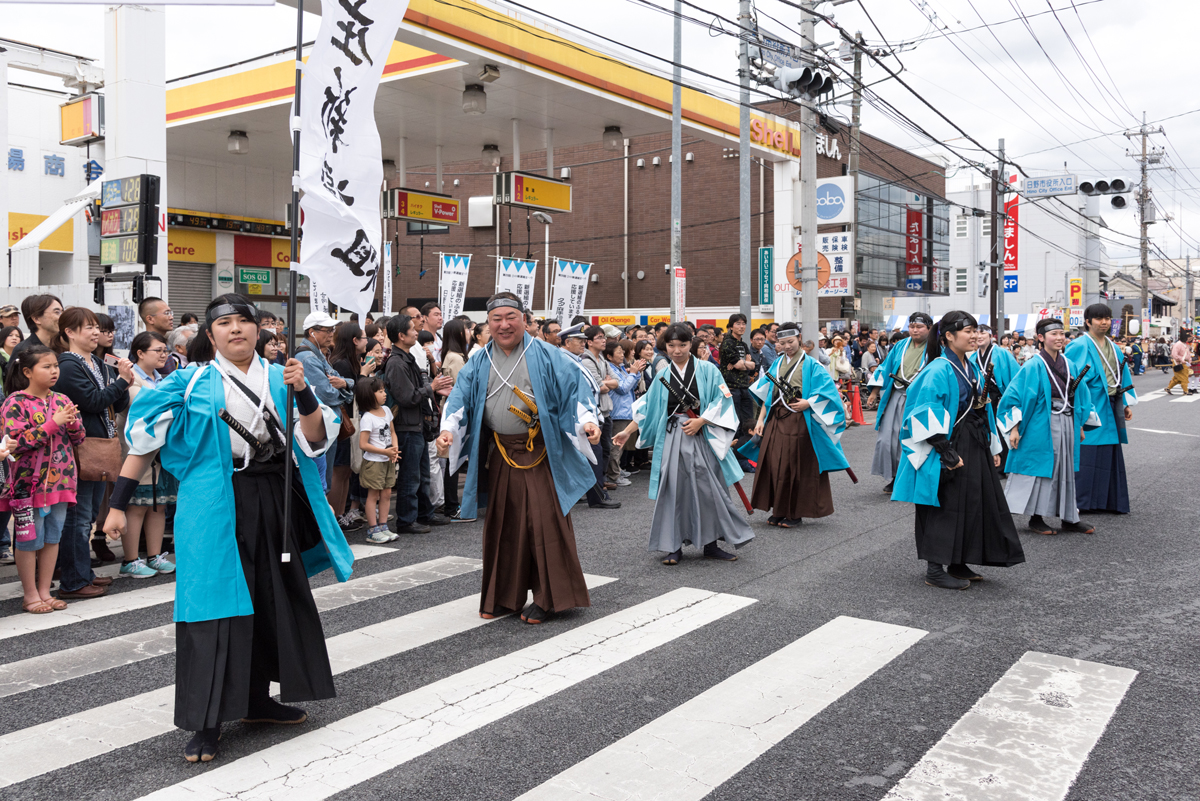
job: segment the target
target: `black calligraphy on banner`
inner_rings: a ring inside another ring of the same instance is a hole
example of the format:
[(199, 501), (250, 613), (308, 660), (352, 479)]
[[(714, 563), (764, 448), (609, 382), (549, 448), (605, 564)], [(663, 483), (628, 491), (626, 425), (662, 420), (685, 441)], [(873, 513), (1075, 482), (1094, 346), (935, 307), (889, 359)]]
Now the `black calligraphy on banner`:
[[(353, 4), (346, 0), (339, 0), (339, 4), (349, 15), (350, 19), (338, 21), (336, 26), (341, 30), (343, 38), (340, 42), (336, 37), (331, 37), (331, 44), (345, 55), (355, 66), (359, 66), (364, 59), (373, 67), (374, 63), (367, 49), (366, 36), (374, 21), (361, 12), (361, 8), (367, 0), (359, 0)], [(357, 54), (351, 50), (352, 45), (358, 50)]]
[(346, 141), (342, 137), (345, 131), (351, 96), (357, 87), (353, 86), (343, 92), (341, 67), (334, 67), (334, 72), (338, 84), (336, 94), (329, 85), (324, 88), (324, 101), (321, 108), (321, 121), (327, 138), (330, 142), (333, 152), (338, 154), (338, 146)]
[(335, 247), (331, 249), (330, 255), (345, 265), (354, 276), (369, 276), (369, 281), (363, 286), (362, 291), (373, 288), (377, 275), (379, 264), (379, 254), (376, 248), (371, 244), (365, 231), (361, 228), (356, 231), (353, 243), (347, 248)]
[(350, 180), (344, 179), (335, 183), (332, 169), (329, 164), (328, 157), (323, 160), (321, 175), (321, 180), (322, 184), (329, 192), (334, 197), (339, 199), (348, 206), (353, 206), (355, 198), (345, 193)]

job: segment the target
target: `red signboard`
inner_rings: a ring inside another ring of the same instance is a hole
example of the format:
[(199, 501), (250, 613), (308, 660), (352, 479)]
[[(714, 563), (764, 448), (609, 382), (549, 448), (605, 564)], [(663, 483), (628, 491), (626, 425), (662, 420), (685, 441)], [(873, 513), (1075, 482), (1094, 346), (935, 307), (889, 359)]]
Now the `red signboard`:
[[(1005, 202), (1004, 211), (1006, 218), (1003, 230), (1003, 258), (1004, 270), (1014, 272), (1018, 271), (1018, 231), (1019, 197), (1014, 193), (1012, 199)], [(1014, 175), (1010, 177), (1010, 183), (1015, 183), (1018, 176)]]
[(923, 225), (923, 214), (921, 210), (908, 208), (906, 212), (906, 276), (916, 278), (923, 278), (924, 270), (922, 255)]

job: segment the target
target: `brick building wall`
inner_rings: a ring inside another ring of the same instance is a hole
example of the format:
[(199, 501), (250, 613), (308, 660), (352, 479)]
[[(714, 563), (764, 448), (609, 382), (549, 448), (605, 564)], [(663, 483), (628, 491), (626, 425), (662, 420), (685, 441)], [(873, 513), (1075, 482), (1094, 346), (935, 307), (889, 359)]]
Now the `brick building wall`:
[[(688, 306), (737, 306), (739, 302), (738, 160), (735, 149), (684, 135), (683, 152), (695, 158), (682, 164), (683, 265), (688, 269)], [(625, 308), (623, 215), (624, 153), (605, 150), (598, 142), (580, 146), (555, 148), (555, 172), (570, 166), (574, 212), (554, 215), (550, 233), (551, 255), (592, 263), (598, 281), (588, 286), (587, 309)], [(630, 138), (629, 168), (628, 308), (668, 307), (669, 283), (663, 266), (670, 261), (670, 133)], [(472, 255), (467, 308), (493, 293), (495, 278), (496, 228), (470, 229), (466, 223), (468, 197), (491, 195), (493, 176), (476, 161), (443, 164), (444, 191), (463, 202), (463, 224), (445, 233), (424, 236), (424, 278), (417, 278), (422, 265), (420, 238), (399, 225), (399, 275), (394, 279), (394, 307), (437, 296), (437, 251)], [(944, 179), (938, 166), (864, 133), (860, 168), (889, 180), (898, 180), (923, 192), (944, 195)], [(534, 307), (541, 309), (545, 275), (544, 226), (534, 220), (527, 230), (525, 209), (498, 207), (501, 255), (536, 258), (539, 264)], [(763, 245), (773, 245), (773, 164), (751, 166), (751, 252)], [(837, 135), (841, 159), (817, 157), (819, 178), (845, 174), (849, 156), (849, 132), (843, 128)], [(436, 190), (433, 167), (410, 168), (407, 178), (408, 188)], [(545, 174), (545, 151), (522, 152), (521, 170)], [(839, 298), (821, 299), (821, 318), (842, 317)], [(773, 113), (797, 113), (794, 104), (779, 103)], [(752, 258), (752, 286), (758, 286), (757, 259)], [(512, 170), (511, 153), (502, 159), (501, 171)], [(389, 240), (397, 233), (395, 222), (388, 224)], [(840, 230), (840, 226), (822, 226), (821, 231)], [(760, 209), (760, 180), (765, 204)], [(644, 159), (645, 167), (636, 167), (637, 159)]]

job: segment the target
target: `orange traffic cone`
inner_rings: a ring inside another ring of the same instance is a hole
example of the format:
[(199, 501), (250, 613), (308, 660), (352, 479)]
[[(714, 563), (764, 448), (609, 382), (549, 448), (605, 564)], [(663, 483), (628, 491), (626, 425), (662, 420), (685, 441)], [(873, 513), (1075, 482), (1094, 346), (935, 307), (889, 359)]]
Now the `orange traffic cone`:
[(851, 403), (852, 418), (853, 422), (860, 424), (865, 424), (865, 420), (863, 414), (858, 381), (851, 381), (852, 390)]

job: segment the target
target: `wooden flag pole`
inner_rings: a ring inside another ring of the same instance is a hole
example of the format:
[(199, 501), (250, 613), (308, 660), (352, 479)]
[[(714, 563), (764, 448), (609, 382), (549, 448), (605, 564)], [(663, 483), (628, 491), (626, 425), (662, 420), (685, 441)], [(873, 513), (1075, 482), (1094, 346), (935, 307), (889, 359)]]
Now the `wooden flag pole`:
[[(292, 183), (290, 233), (290, 261), (288, 295), (288, 306), (286, 314), (288, 349), (288, 359), (295, 358), (297, 293), (298, 239), (300, 224), (299, 196), (300, 128), (301, 86), (303, 66), (302, 56), (303, 18), (304, 0), (297, 0), (294, 100), (293, 113), (291, 122), (293, 146), (292, 163), (293, 168)], [(281, 558), (282, 562), (289, 562), (291, 557), (288, 538), (291, 527), (293, 499), (293, 442), (295, 391), (290, 383), (287, 387), (285, 439), (285, 490)]]

